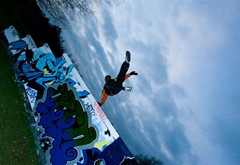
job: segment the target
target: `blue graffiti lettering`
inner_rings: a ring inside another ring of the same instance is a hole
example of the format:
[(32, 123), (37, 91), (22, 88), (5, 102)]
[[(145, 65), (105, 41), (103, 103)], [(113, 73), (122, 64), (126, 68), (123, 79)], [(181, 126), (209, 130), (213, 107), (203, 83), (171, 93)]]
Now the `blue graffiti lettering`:
[(34, 99), (35, 100), (37, 96), (37, 92), (32, 89), (28, 87), (26, 90), (27, 95), (30, 97), (31, 101), (31, 103), (34, 103)]

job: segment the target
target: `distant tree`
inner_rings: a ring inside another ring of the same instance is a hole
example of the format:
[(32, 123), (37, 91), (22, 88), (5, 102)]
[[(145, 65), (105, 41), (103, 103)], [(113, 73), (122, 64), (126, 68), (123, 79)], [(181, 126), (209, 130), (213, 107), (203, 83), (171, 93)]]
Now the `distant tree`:
[(86, 15), (92, 13), (92, 8), (94, 4), (98, 4), (111, 6), (114, 4), (121, 4), (119, 3), (123, 0), (36, 0), (41, 7), (44, 12), (46, 12), (55, 20), (59, 23), (64, 23), (64, 21), (66, 17), (65, 13), (66, 9), (69, 10), (74, 11), (72, 12), (83, 14), (81, 15)]
[(139, 165), (164, 165), (164, 164), (161, 160), (157, 160), (155, 157), (151, 157), (146, 155), (136, 155), (135, 158), (138, 164)]
[[(44, 13), (42, 11), (39, 7), (39, 6), (36, 2), (36, 0), (10, 0), (6, 1), (1, 1), (1, 6), (2, 2), (4, 4), (0, 7), (7, 5), (6, 10), (16, 10), (17, 16), (17, 21), (10, 20), (17, 29), (19, 29), (21, 38), (25, 36), (28, 32), (34, 40), (37, 46), (38, 48), (47, 42), (55, 56), (61, 56), (63, 52), (62, 41), (61, 35), (61, 30), (62, 29), (57, 26), (50, 24), (49, 23), (49, 19), (45, 17)], [(20, 12), (17, 11), (20, 10)]]

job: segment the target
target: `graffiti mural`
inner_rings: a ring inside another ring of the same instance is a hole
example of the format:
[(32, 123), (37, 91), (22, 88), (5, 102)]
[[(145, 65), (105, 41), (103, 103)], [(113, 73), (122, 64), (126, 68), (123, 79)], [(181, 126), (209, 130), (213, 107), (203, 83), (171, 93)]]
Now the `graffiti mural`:
[(50, 162), (57, 165), (64, 164), (77, 158), (78, 152), (74, 147), (79, 146), (83, 149), (88, 148), (88, 149), (92, 148), (95, 141), (97, 137), (97, 132), (96, 127), (90, 126), (89, 119), (87, 112), (83, 110), (81, 103), (75, 98), (74, 91), (69, 89), (66, 83), (64, 83), (56, 88), (50, 87), (45, 92), (46, 96), (45, 99), (37, 103), (35, 110), (35, 115), (40, 114), (40, 120), (38, 125), (43, 127), (45, 132), (41, 137), (50, 137), (53, 139), (52, 143), (52, 147), (50, 151), (51, 158)]
[(30, 124), (36, 139), (36, 144), (39, 150), (40, 162), (42, 164), (64, 165), (68, 164), (83, 165), (108, 165), (135, 164), (133, 156), (98, 104), (78, 72), (68, 55), (64, 54), (56, 59), (47, 43), (37, 48), (33, 40), (29, 34), (25, 37), (21, 38), (14, 27), (10, 26), (9, 28), (4, 30), (4, 34), (9, 53), (15, 69), (17, 79), (22, 88), (27, 100), (28, 106), (26, 107), (30, 115)]

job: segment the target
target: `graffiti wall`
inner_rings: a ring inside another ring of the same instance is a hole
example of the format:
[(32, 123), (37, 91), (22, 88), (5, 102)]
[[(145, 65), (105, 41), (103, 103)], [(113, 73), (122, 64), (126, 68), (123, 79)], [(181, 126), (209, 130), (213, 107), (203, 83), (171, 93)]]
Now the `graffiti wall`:
[(132, 155), (94, 98), (66, 53), (60, 57), (56, 58), (47, 43), (38, 48), (29, 34), (21, 39), (15, 27), (11, 26), (3, 31), (10, 57), (14, 66), (17, 79), (26, 97), (26, 108), (29, 113), (30, 123), (36, 140), (41, 164), (63, 165), (70, 164), (80, 165), (99, 164), (103, 165), (135, 164), (133, 160)]

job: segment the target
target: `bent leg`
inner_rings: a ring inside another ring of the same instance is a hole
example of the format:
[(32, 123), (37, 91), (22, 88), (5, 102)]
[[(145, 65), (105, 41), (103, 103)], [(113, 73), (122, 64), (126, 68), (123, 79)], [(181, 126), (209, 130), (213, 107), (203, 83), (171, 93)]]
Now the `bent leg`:
[(125, 79), (125, 76), (129, 68), (130, 64), (126, 62), (123, 62), (119, 73), (117, 77), (117, 82), (123, 83)]

